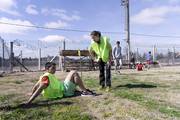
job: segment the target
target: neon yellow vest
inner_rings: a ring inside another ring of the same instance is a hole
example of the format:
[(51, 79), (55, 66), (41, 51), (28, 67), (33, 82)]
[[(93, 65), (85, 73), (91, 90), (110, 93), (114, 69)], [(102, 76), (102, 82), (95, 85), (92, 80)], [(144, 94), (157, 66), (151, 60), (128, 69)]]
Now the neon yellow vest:
[(108, 62), (109, 58), (109, 56), (110, 48), (108, 47), (109, 39), (106, 37), (101, 37), (100, 40), (100, 44), (96, 43), (97, 42), (92, 41), (90, 48), (97, 54), (97, 60), (99, 60), (100, 58), (104, 61), (102, 62)]
[(48, 76), (49, 84), (47, 88), (42, 91), (42, 93), (44, 97), (49, 99), (58, 98), (62, 98), (63, 97), (64, 89), (63, 83), (57, 79), (55, 75), (47, 72), (48, 73), (45, 73), (42, 77), (41, 75), (40, 79), (45, 76)]

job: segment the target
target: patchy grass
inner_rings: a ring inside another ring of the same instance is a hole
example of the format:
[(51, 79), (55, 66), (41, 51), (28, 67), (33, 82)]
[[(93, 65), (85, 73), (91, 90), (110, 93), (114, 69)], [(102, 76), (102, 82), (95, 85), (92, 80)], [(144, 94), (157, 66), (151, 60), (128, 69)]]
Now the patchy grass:
[(172, 117), (180, 117), (180, 109), (177, 107), (172, 106), (165, 103), (163, 103), (157, 100), (155, 100), (151, 98), (146, 97), (146, 94), (142, 92), (142, 90), (137, 92), (128, 88), (134, 88), (149, 89), (154, 88), (152, 89), (159, 87), (165, 87), (161, 85), (159, 85), (154, 83), (142, 82), (139, 84), (136, 83), (138, 83), (137, 80), (133, 79), (131, 80), (131, 78), (127, 78), (128, 81), (132, 81), (130, 82), (133, 83), (135, 82), (136, 84), (130, 84), (120, 85), (115, 88), (113, 92), (116, 95), (114, 96), (119, 96), (119, 97), (135, 101), (136, 102), (141, 105), (145, 106), (146, 108), (151, 109), (157, 110), (162, 113), (163, 113)]
[(10, 101), (11, 98), (15, 96), (15, 94), (10, 94), (6, 95), (1, 95), (0, 98), (0, 102), (1, 104), (4, 103), (8, 103), (6, 102)]
[[(46, 101), (42, 101), (42, 100), (38, 102), (38, 100), (33, 104), (30, 106), (26, 107), (16, 104), (4, 107), (4, 109), (5, 110), (1, 111), (0, 118), (2, 120), (27, 120), (31, 119), (34, 120), (38, 119), (45, 120), (50, 119), (54, 120), (58, 119), (63, 120), (90, 120), (92, 117), (89, 115), (83, 112), (83, 107), (77, 104), (77, 103), (81, 102), (79, 100), (67, 98), (66, 101), (62, 100)], [(72, 102), (70, 101), (74, 101), (74, 103)], [(3, 108), (2, 106), (1, 109)]]
[[(101, 119), (108, 120), (110, 119), (115, 120), (127, 120), (131, 119), (146, 120), (178, 120), (180, 117), (180, 101), (179, 103), (180, 95), (179, 87), (180, 85), (180, 69), (169, 68), (165, 69), (151, 69), (147, 71), (139, 72), (131, 70), (122, 70), (121, 75), (112, 73), (112, 90), (109, 92), (102, 91), (98, 91), (99, 83), (98, 77), (99, 71), (91, 72), (83, 72), (83, 80), (86, 86), (91, 90), (95, 90), (98, 95), (94, 97), (76, 97), (60, 99), (60, 100), (47, 101), (41, 97), (39, 97), (35, 100), (31, 106), (27, 107), (23, 107), (21, 104), (29, 98), (26, 94), (30, 92), (33, 85), (37, 81), (39, 77), (42, 73), (40, 72), (29, 73), (25, 73), (18, 75), (18, 73), (7, 76), (0, 78), (0, 120), (27, 120), (31, 119), (34, 120), (38, 119), (43, 120), (51, 119), (54, 120), (58, 119), (63, 120), (103, 120)], [(57, 72), (57, 76), (59, 76), (61, 80), (65, 77), (67, 73)]]

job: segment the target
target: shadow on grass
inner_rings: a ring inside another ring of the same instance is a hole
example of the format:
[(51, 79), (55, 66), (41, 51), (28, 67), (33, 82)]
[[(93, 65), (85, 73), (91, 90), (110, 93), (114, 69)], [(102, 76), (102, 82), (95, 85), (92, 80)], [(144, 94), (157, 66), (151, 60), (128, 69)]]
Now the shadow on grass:
[[(53, 105), (67, 105), (65, 106), (70, 105), (74, 104), (73, 103), (73, 102), (66, 101), (62, 101), (62, 100), (57, 98), (57, 99), (46, 100), (36, 101), (36, 102), (29, 105), (27, 105), (24, 103), (17, 105), (12, 105), (0, 106), (0, 111), (9, 111), (19, 109), (28, 109), (32, 108), (45, 107), (49, 107)], [(75, 97), (81, 96), (81, 92), (79, 91), (75, 91), (75, 95), (73, 96), (68, 97), (64, 97), (63, 99)], [(96, 93), (92, 96), (99, 96), (103, 94), (98, 94)]]
[(124, 87), (129, 88), (156, 88), (157, 86), (156, 85), (144, 84), (127, 84), (123, 85), (119, 85), (115, 87), (115, 89)]
[(43, 100), (45, 101), (41, 101), (37, 103), (34, 103), (27, 105), (23, 103), (16, 106), (10, 105), (4, 106), (0, 106), (0, 110), (5, 111), (9, 111), (19, 109), (27, 109), (31, 108), (44, 107), (48, 107), (54, 105), (71, 105), (74, 103), (72, 102), (66, 101), (52, 100)]

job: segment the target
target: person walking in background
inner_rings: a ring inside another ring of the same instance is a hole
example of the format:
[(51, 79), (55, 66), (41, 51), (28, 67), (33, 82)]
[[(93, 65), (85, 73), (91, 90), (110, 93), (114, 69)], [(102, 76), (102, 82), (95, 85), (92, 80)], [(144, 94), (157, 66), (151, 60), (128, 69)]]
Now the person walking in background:
[(113, 49), (113, 55), (114, 59), (115, 69), (116, 71), (120, 73), (121, 72), (116, 70), (118, 70), (122, 68), (122, 52), (121, 54), (122, 49), (120, 45), (120, 41), (118, 41), (117, 40), (116, 45)]
[(99, 90), (101, 90), (105, 88), (106, 86), (106, 90), (107, 92), (110, 91), (111, 85), (111, 69), (112, 53), (112, 48), (108, 38), (104, 36), (101, 36), (101, 32), (97, 31), (92, 31), (91, 33), (91, 37), (93, 41), (92, 42), (89, 49), (90, 54), (92, 58), (98, 61), (100, 73), (99, 76), (99, 83), (100, 85)]
[(150, 69), (150, 65), (152, 64), (152, 58), (151, 51), (149, 51), (146, 56), (147, 68)]

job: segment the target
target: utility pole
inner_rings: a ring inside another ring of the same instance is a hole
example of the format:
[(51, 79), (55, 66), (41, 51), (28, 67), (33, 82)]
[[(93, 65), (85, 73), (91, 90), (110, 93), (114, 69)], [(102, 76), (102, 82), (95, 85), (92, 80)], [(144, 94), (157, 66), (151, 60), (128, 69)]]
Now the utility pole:
[(130, 24), (129, 9), (129, 0), (121, 0), (121, 5), (124, 6), (125, 10), (125, 29), (126, 39), (128, 51), (127, 54), (128, 52), (127, 60), (128, 58), (128, 62), (130, 65), (131, 54), (130, 39)]

